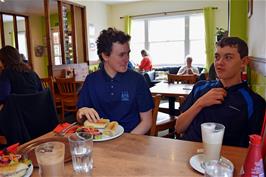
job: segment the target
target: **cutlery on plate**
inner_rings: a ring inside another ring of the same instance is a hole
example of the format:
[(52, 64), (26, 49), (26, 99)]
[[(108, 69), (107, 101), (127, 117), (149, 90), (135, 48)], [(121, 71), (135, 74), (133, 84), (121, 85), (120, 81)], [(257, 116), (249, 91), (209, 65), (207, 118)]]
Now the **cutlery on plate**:
[(74, 126), (79, 123), (75, 122), (71, 124), (63, 129), (63, 130), (56, 134), (56, 135), (63, 136)]

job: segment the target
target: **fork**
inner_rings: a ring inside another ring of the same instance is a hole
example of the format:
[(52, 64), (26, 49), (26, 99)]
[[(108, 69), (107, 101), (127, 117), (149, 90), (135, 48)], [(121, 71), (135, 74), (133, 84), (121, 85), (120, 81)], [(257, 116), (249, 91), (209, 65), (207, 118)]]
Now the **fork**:
[(69, 130), (78, 123), (76, 122), (75, 122), (71, 124), (55, 135), (62, 136), (64, 136), (68, 131)]

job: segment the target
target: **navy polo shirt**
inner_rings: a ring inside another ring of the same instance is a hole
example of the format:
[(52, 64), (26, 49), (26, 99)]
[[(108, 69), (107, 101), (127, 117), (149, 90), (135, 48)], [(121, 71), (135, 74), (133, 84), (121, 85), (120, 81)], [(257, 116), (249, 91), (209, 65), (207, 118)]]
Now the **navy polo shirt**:
[[(222, 104), (214, 105), (207, 107), (203, 108), (197, 115), (193, 120), (187, 129), (182, 139), (194, 141), (202, 141), (201, 136), (201, 124), (205, 122), (215, 122), (223, 124), (225, 127), (225, 131), (224, 135), (223, 144), (235, 146), (242, 146), (247, 147), (248, 145), (249, 139), (248, 135), (253, 134), (260, 134), (263, 122), (265, 110), (265, 100), (257, 94), (250, 89), (244, 81), (243, 83), (232, 86), (233, 87), (226, 88), (227, 94)], [(190, 108), (196, 101), (196, 100), (213, 88), (223, 88), (222, 82), (214, 80), (216, 81), (200, 81), (194, 86), (192, 91), (187, 98), (187, 99), (180, 109), (183, 112)]]
[(139, 113), (148, 111), (154, 107), (153, 100), (150, 91), (144, 78), (141, 74), (129, 69), (124, 73), (117, 73), (115, 77), (111, 78), (105, 71), (104, 68), (93, 73), (88, 75), (81, 90), (79, 100), (77, 104), (78, 108), (86, 107), (93, 108), (97, 111), (100, 117), (107, 118), (113, 121), (118, 121), (120, 125), (124, 126), (125, 132), (129, 132), (133, 130), (140, 122), (140, 117)]

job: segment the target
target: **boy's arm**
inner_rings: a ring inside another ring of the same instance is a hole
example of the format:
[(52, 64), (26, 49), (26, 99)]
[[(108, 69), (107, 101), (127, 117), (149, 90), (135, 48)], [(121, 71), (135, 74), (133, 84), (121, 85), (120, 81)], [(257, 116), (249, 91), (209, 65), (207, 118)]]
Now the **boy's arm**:
[(140, 122), (131, 132), (131, 133), (136, 134), (143, 134), (147, 133), (150, 129), (152, 125), (152, 109), (149, 110), (145, 112), (141, 112), (140, 115), (141, 122), (140, 120)]
[(225, 96), (226, 96), (226, 92), (225, 89), (221, 88), (213, 88), (202, 96), (187, 110), (178, 116), (177, 120), (176, 121), (176, 131), (178, 134), (184, 132), (188, 127), (196, 116), (203, 108), (216, 104), (222, 104), (223, 101)]

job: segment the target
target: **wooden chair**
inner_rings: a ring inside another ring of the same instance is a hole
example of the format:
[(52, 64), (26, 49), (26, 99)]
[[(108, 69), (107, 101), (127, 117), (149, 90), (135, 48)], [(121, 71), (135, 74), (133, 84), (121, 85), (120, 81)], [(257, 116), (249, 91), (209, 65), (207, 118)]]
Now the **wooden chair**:
[[(174, 115), (176, 116), (180, 114), (180, 113), (179, 109), (181, 105), (185, 102), (186, 98), (185, 96), (181, 96), (174, 98), (175, 100), (175, 113)], [(169, 103), (167, 99), (167, 102), (160, 103), (159, 107), (159, 111), (165, 113), (170, 114), (169, 107)]]
[(168, 83), (176, 83), (174, 82), (188, 84), (192, 84), (196, 83), (198, 76), (196, 75), (182, 75), (168, 74)]
[(61, 117), (61, 121), (65, 120), (64, 119), (64, 113), (67, 112), (73, 112), (75, 115), (77, 111), (77, 106), (76, 106), (78, 99), (78, 94), (77, 92), (75, 78), (55, 78), (57, 86), (59, 90), (59, 93), (61, 97), (62, 111)]
[(152, 126), (149, 132), (150, 137), (151, 136), (153, 136), (157, 135), (156, 128), (157, 116), (159, 108), (160, 101), (161, 99), (161, 95), (158, 94), (154, 96), (153, 95), (154, 107), (152, 111)]
[(41, 81), (43, 88), (47, 88), (45, 89), (49, 88), (53, 97), (56, 108), (57, 109), (61, 109), (62, 107), (61, 102), (61, 98), (59, 94), (55, 93), (54, 82), (54, 81), (53, 77), (48, 77), (46, 78), (41, 78)]
[[(168, 114), (160, 112), (158, 112), (159, 108), (160, 101), (161, 99), (161, 95), (157, 94), (158, 95), (153, 96), (154, 106), (154, 108), (152, 112), (152, 126), (149, 132), (149, 135), (152, 136), (158, 136), (158, 132), (169, 129), (169, 133), (164, 136), (165, 137), (173, 137), (175, 134), (174, 128), (175, 126), (175, 116), (171, 116)], [(172, 132), (170, 131), (173, 130)]]
[[(182, 75), (168, 74), (168, 83), (175, 83), (192, 84), (196, 83), (198, 75)], [(178, 115), (179, 113), (179, 109), (178, 109), (185, 100), (186, 99), (184, 96), (180, 96), (176, 98), (175, 105), (175, 115)], [(169, 113), (169, 103), (167, 102), (165, 103), (161, 103), (159, 107), (159, 110), (160, 112)]]

